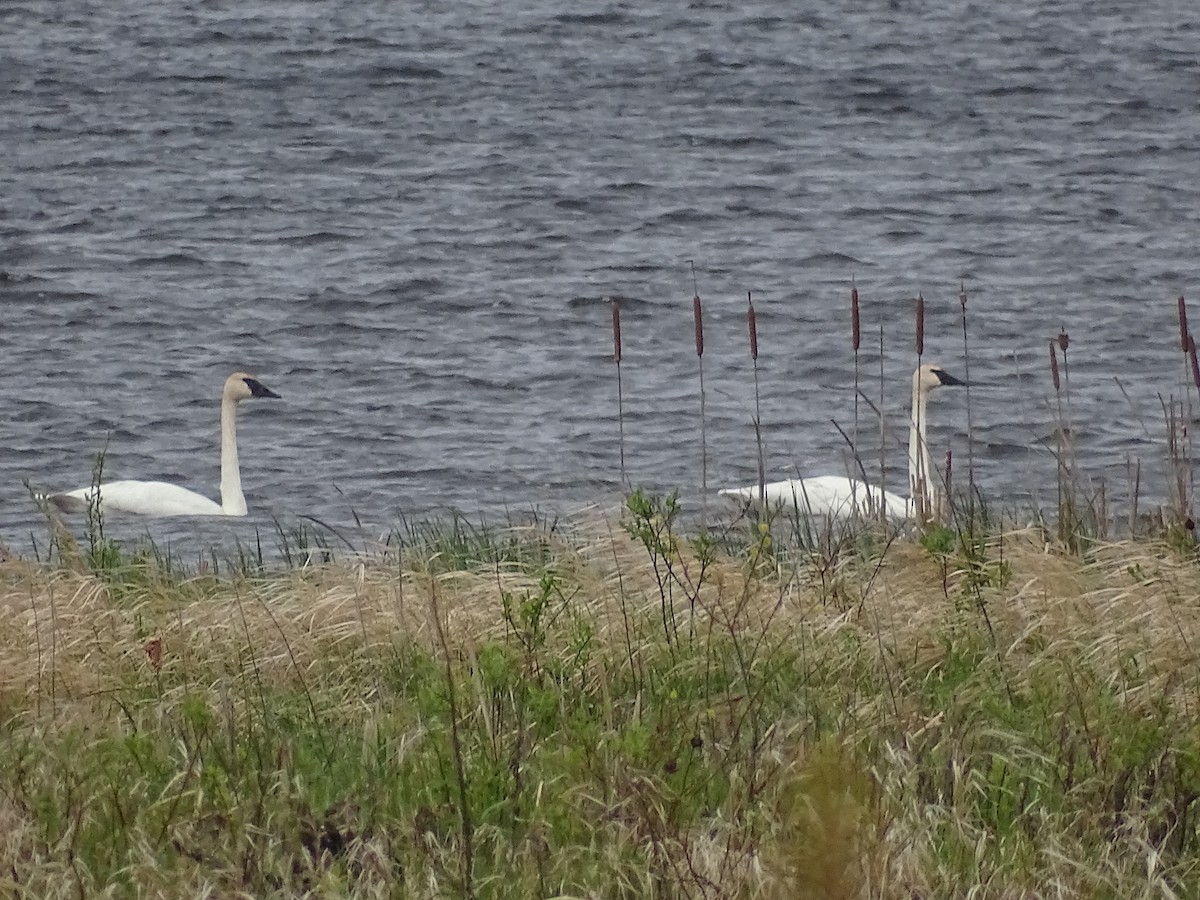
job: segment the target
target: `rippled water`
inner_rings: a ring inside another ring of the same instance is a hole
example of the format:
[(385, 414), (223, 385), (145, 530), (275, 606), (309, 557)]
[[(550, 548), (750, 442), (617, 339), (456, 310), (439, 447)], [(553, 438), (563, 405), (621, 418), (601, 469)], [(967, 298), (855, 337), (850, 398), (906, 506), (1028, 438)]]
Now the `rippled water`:
[[(1071, 416), (1085, 469), (1121, 489), (1127, 453), (1153, 470), (1163, 447), (1159, 396), (1182, 390), (1174, 298), (1200, 286), (1200, 32), (1191, 2), (788, 2), (559, 5), (532, 3), (202, 2), (12, 0), (0, 6), (0, 343), (6, 361), (0, 391), (8, 422), (0, 462), (0, 537), (24, 547), (39, 521), (21, 481), (45, 488), (80, 487), (107, 441), (109, 476), (163, 478), (217, 495), (217, 395), (227, 372), (247, 367), (286, 399), (244, 405), (239, 433), (251, 520), (218, 528), (252, 536), (255, 524), (304, 515), (379, 528), (447, 506), (494, 518), (519, 508), (566, 509), (619, 496), (615, 384), (607, 295), (623, 297), (626, 457), (631, 480), (701, 496), (697, 368), (691, 323), (692, 259), (705, 308), (709, 486), (754, 480), (752, 379), (745, 332), (745, 292), (755, 291), (766, 453), (771, 474), (844, 471), (844, 443), (830, 420), (854, 427), (848, 296), (852, 276), (862, 290), (871, 392), (878, 393), (878, 330), (883, 327), (887, 409), (903, 439), (915, 293), (929, 302), (925, 356), (964, 372), (958, 286), (967, 288), (977, 465), (988, 496), (1016, 503), (1054, 483), (1054, 462), (1041, 441), (1053, 430), (1046, 345), (1062, 324), (1070, 333)], [(965, 459), (965, 404), (961, 395), (938, 398), (935, 441)], [(216, 523), (151, 523), (152, 534), (181, 535)], [(890, 449), (890, 485), (902, 484), (902, 453)]]

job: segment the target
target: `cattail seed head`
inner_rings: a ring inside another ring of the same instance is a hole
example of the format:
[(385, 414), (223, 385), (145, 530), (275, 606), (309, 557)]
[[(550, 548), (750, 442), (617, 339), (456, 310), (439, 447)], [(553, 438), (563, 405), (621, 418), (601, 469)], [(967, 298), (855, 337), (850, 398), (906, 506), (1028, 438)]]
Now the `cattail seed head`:
[(1070, 342), (1069, 335), (1064, 331), (1066, 330), (1061, 328), (1057, 338), (1058, 344), (1063, 353), (1066, 354)]
[(620, 311), (619, 301), (612, 299), (612, 321), (614, 352), (614, 363), (620, 364), (622, 357)]
[(945, 457), (945, 465), (944, 469), (945, 475), (946, 491), (948, 498), (951, 494), (952, 474), (952, 450), (947, 449)]
[(925, 302), (920, 292), (917, 299), (916, 314), (916, 350), (918, 356), (922, 356), (924, 349)]
[(1051, 371), (1053, 384), (1055, 391), (1060, 391), (1061, 387), (1058, 363), (1055, 343), (1052, 339), (1049, 343), (1049, 350)]
[(756, 361), (758, 357), (758, 348), (756, 322), (756, 316), (750, 293), (748, 291), (748, 324), (751, 354), (752, 360)]
[(959, 298), (961, 307), (965, 310), (968, 298), (965, 289), (965, 283), (960, 282), (960, 291)]
[(1200, 390), (1200, 364), (1197, 359), (1196, 343), (1193, 336), (1189, 334), (1188, 339), (1188, 349), (1189, 359), (1191, 366), (1193, 378), (1198, 390)]
[(693, 308), (695, 331), (695, 338), (696, 352), (698, 357), (702, 357), (704, 349), (704, 342), (701, 301), (697, 293), (693, 299)]
[(859, 352), (861, 341), (861, 327), (860, 318), (859, 295), (856, 286), (852, 284), (851, 298), (852, 314), (852, 343), (854, 352)]
[(1178, 299), (1178, 313), (1181, 344), (1182, 351), (1186, 353), (1190, 352), (1189, 345), (1189, 332), (1185, 299), (1181, 294)]

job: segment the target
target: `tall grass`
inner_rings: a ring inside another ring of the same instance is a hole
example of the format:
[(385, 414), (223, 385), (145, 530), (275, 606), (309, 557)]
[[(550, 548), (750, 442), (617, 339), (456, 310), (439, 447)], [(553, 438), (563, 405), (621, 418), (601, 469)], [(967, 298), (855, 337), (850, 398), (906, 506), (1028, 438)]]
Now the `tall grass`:
[(215, 575), (158, 568), (156, 553), (121, 553), (87, 572), (14, 560), (0, 565), (0, 729), (0, 892), (12, 897), (149, 894), (157, 896), (834, 897), (961, 896), (984, 885), (989, 896), (1189, 896), (1200, 890), (1200, 723), (1193, 696), (1200, 681), (1200, 602), (1193, 558), (1156, 542), (1096, 546), (1089, 561), (1048, 550), (1038, 530), (1005, 534), (1005, 566), (983, 571), (960, 551), (862, 532), (829, 570), (779, 530), (727, 531), (721, 543), (680, 530), (677, 503), (636, 492), (624, 514), (507, 533), (528, 544), (512, 567), (465, 552), (452, 567), (445, 552), (464, 538), (411, 527), (387, 549), (269, 570)]

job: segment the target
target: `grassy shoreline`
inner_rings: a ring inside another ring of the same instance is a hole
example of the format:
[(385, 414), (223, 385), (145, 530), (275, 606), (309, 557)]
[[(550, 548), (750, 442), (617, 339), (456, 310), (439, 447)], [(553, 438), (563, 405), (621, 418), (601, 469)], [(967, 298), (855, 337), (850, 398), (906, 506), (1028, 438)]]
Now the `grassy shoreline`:
[(970, 538), (927, 531), (922, 540), (876, 531), (788, 540), (782, 527), (738, 523), (716, 538), (679, 533), (671, 503), (636, 494), (621, 518), (488, 532), (427, 528), (402, 547), (267, 571), (187, 572), (108, 544), (57, 563), (0, 562), (0, 830), (3, 840), (0, 892), (7, 896), (716, 897), (1200, 897), (1200, 585), (1195, 547), (1152, 539), (1064, 548), (1041, 528)]

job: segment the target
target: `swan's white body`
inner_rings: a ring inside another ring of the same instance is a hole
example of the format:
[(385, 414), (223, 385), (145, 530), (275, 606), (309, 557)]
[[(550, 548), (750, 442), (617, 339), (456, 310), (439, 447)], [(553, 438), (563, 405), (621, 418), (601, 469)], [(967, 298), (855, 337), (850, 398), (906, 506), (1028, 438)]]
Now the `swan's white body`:
[(891, 519), (909, 519), (913, 516), (912, 500), (891, 492), (883, 491), (865, 482), (840, 476), (825, 475), (765, 483), (761, 504), (758, 485), (720, 490), (719, 494), (748, 505), (765, 505), (768, 509), (798, 510), (801, 514), (843, 519), (858, 515), (867, 516), (878, 514), (881, 502), (886, 516)]
[[(279, 397), (248, 374), (237, 371), (226, 380), (222, 396), (221, 415), (221, 462), (220, 503), (187, 489), (166, 482), (123, 480), (99, 484), (99, 508), (105, 512), (115, 511), (155, 517), (182, 516), (246, 516), (247, 507), (241, 484), (236, 437), (236, 411), (240, 401), (253, 397)], [(95, 501), (96, 486), (48, 495), (45, 499), (62, 510), (71, 512), (86, 511)]]
[[(748, 505), (797, 510), (804, 515), (842, 519), (858, 516), (867, 517), (877, 515), (881, 508), (888, 519), (896, 520), (911, 519), (915, 513), (913, 499), (873, 487), (861, 480), (829, 475), (786, 480), (766, 483), (761, 498), (759, 485), (720, 490), (719, 494)], [(929, 512), (937, 508), (937, 491), (926, 438), (926, 415), (929, 391), (944, 385), (959, 385), (963, 383), (937, 366), (924, 364), (913, 373), (908, 456), (909, 470), (909, 487), (913, 497), (925, 498), (924, 509)]]

